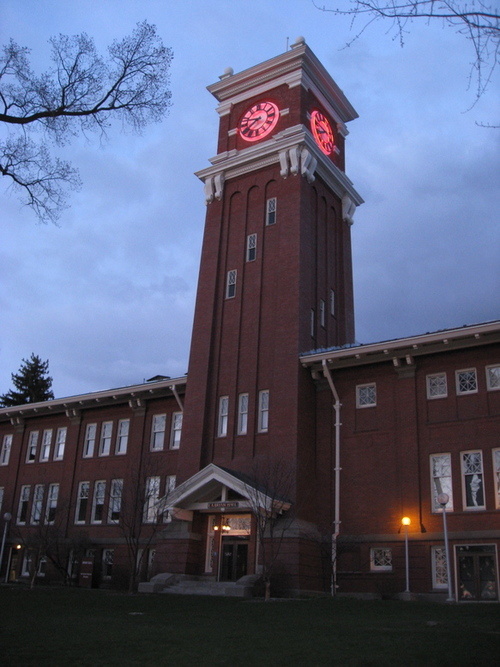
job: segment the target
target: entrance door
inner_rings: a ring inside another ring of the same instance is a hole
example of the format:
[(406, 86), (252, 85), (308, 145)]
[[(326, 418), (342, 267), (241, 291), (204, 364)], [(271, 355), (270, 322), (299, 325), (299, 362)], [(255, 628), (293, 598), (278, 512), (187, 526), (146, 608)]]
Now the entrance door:
[(235, 581), (243, 576), (247, 574), (248, 543), (245, 538), (222, 537), (222, 555), (220, 581)]
[(496, 554), (494, 545), (475, 545), (471, 546), (463, 546), (457, 547), (458, 572), (458, 599), (463, 601), (472, 600), (494, 600), (498, 599), (496, 569)]

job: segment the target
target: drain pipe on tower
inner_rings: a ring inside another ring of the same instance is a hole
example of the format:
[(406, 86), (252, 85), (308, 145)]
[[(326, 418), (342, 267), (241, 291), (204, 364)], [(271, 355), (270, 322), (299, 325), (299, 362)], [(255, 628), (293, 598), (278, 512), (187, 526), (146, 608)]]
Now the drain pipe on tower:
[(335, 597), (337, 590), (337, 540), (340, 530), (340, 474), (341, 470), (340, 465), (340, 429), (341, 425), (340, 418), (341, 403), (331, 375), (330, 369), (328, 367), (327, 360), (322, 360), (323, 373), (327, 380), (334, 398), (335, 422), (335, 427), (334, 482), (335, 488), (334, 511), (334, 529), (332, 535), (331, 558), (332, 571), (331, 578), (331, 595)]

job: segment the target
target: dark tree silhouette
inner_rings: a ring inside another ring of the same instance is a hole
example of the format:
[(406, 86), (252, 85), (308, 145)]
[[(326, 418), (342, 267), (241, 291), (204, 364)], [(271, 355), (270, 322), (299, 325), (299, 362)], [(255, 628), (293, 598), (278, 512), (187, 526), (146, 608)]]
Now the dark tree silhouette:
[(51, 389), (52, 383), (52, 379), (48, 374), (49, 360), (42, 361), (40, 357), (32, 353), (29, 360), (23, 359), (18, 373), (12, 373), (11, 378), (15, 388), (0, 396), (0, 407), (6, 407), (44, 401), (53, 399), (54, 395)]

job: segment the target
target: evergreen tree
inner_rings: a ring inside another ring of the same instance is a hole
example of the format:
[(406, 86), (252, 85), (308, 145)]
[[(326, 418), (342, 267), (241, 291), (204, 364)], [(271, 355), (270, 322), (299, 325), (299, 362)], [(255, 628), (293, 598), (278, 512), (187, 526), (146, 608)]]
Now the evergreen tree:
[(48, 360), (42, 361), (40, 357), (32, 353), (29, 360), (23, 359), (18, 373), (12, 373), (11, 376), (15, 390), (9, 390), (6, 394), (0, 395), (0, 407), (7, 407), (11, 406), (44, 401), (53, 399), (54, 395), (51, 389), (52, 383), (52, 379), (48, 374)]

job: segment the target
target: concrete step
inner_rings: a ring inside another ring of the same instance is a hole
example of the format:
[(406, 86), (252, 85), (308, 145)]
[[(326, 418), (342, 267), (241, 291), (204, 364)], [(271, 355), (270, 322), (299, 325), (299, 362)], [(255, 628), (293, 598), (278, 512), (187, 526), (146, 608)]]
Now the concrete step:
[(254, 585), (258, 577), (252, 576), (246, 576), (236, 582), (216, 582), (213, 577), (208, 578), (203, 576), (199, 577), (187, 575), (174, 575), (165, 573), (155, 577), (149, 582), (139, 584), (139, 592), (144, 592), (186, 595), (196, 595), (219, 596), (248, 598), (253, 596)]

